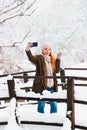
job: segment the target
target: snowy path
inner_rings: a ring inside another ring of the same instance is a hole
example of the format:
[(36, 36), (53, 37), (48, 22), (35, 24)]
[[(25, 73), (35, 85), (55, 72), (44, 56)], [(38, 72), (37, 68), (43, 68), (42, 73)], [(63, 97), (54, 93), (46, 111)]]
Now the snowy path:
[[(38, 125), (40, 126), (36, 125), (27, 125), (25, 126), (23, 125), (20, 127), (24, 129), (22, 130), (61, 130), (61, 128), (57, 126), (46, 126)], [(6, 128), (4, 126), (0, 126), (0, 130), (4, 130)], [(14, 129), (13, 128), (13, 130), (14, 130)]]

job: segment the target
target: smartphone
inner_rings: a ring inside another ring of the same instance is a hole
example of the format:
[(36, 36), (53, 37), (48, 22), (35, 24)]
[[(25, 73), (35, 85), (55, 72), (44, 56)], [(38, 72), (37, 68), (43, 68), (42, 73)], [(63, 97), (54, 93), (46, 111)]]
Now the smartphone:
[(38, 46), (38, 42), (33, 42), (32, 45), (32, 47), (37, 47)]

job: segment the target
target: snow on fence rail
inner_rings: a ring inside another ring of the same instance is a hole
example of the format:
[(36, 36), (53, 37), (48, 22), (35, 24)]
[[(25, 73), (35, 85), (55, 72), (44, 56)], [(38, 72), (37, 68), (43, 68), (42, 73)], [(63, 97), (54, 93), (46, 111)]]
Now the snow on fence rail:
[[(61, 84), (63, 89), (66, 90), (67, 90), (67, 95), (64, 90), (63, 92), (63, 96), (61, 96), (61, 93), (55, 93), (55, 97), (53, 94), (53, 97), (50, 98), (50, 96), (47, 97), (39, 95), (40, 94), (32, 94), (32, 92), (29, 92), (29, 94), (25, 92), (25, 94), (23, 90), (21, 90), (22, 94), (21, 92), (22, 95), (21, 96), (19, 91), (18, 89), (15, 93), (15, 86), (14, 79), (17, 78), (25, 78), (24, 81), (24, 82), (28, 81), (29, 78), (38, 78), (34, 76), (29, 76), (25, 74), (27, 73), (22, 73), (25, 75), (21, 76), (14, 76), (17, 74), (15, 73), (12, 80), (8, 80), (7, 83), (8, 83), (9, 97), (0, 97), (0, 100), (12, 99), (14, 97), (19, 100), (36, 100), (40, 99), (48, 101), (53, 100), (57, 101), (58, 102), (66, 102), (67, 104), (67, 112), (66, 116), (71, 120), (71, 126), (72, 128), (70, 129), (74, 130), (75, 128), (86, 129), (87, 129), (87, 126), (83, 126), (83, 125), (81, 126), (75, 123), (75, 103), (78, 103), (87, 105), (87, 101), (81, 100), (80, 98), (80, 102), (78, 99), (74, 98), (74, 92), (75, 86), (81, 86), (81, 84), (75, 84), (74, 81), (77, 80), (87, 81), (87, 77), (70, 76), (65, 76), (66, 74), (65, 75), (65, 70), (63, 69), (61, 69), (61, 76), (55, 76), (60, 79), (61, 79), (62, 84)], [(35, 122), (30, 121), (30, 122), (25, 121), (27, 122), (20, 122), (23, 123), (32, 123), (30, 124), (34, 123), (38, 123), (34, 121)], [(46, 77), (37, 76), (40, 78), (54, 78), (52, 77), (44, 76)], [(54, 125), (56, 125), (63, 126), (63, 122), (62, 124), (60, 123), (54, 123)], [(37, 122), (40, 124), (45, 124), (49, 125), (49, 123), (41, 123)], [(82, 84), (83, 86), (87, 86), (87, 84)], [(0, 123), (1, 124), (3, 124), (3, 122)], [(50, 123), (51, 125), (53, 124), (51, 123)], [(2, 77), (1, 75), (0, 77)]]
[[(70, 76), (72, 84), (71, 86), (73, 85), (72, 89), (74, 90), (71, 91), (72, 97), (72, 105), (73, 103), (72, 107), (73, 108), (72, 111), (71, 115), (73, 112), (72, 119), (72, 123), (73, 121), (72, 125), (73, 129), (76, 128), (82, 129), (86, 130), (87, 128), (87, 124), (87, 120), (85, 121), (85, 120), (81, 120), (79, 124), (77, 120), (77, 119), (80, 120), (78, 119), (82, 119), (82, 114), (80, 118), (80, 115), (81, 113), (76, 114), (75, 109), (75, 105), (77, 108), (77, 104), (81, 104), (85, 106), (86, 109), (87, 105), (86, 107), (87, 103), (87, 91), (84, 91), (83, 95), (84, 94), (85, 94), (85, 98), (83, 98), (84, 96), (78, 94), (76, 89), (80, 89), (78, 88), (79, 86), (81, 90), (81, 88), (84, 89), (84, 87), (87, 87), (87, 79), (85, 70), (86, 72), (87, 70), (87, 68), (65, 68), (61, 70), (62, 72), (61, 71), (63, 79), (63, 84), (66, 84), (65, 75), (68, 76)], [(68, 88), (67, 87), (67, 91), (68, 91), (70, 92)], [(78, 70), (81, 71), (79, 74)], [(70, 114), (69, 116), (71, 117)], [(83, 117), (85, 116), (84, 114)], [(81, 109), (80, 107), (79, 109)], [(86, 123), (84, 123), (84, 122), (86, 122)]]

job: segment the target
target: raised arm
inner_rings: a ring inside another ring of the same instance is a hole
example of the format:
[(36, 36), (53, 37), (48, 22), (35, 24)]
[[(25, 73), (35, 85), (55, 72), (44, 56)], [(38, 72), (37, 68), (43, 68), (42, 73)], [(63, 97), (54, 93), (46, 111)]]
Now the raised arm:
[(60, 59), (62, 55), (62, 52), (60, 50), (58, 54), (57, 52), (57, 57), (55, 65), (56, 67), (56, 72), (57, 74), (60, 70)]
[(37, 60), (38, 60), (37, 56), (34, 56), (31, 52), (30, 48), (32, 47), (32, 43), (30, 42), (29, 42), (26, 47), (25, 51), (27, 55), (29, 60), (33, 63), (36, 64)]

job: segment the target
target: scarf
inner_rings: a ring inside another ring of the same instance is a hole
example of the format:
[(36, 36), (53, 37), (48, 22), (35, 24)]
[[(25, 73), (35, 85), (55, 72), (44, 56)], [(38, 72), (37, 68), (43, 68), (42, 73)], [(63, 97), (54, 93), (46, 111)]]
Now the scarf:
[[(51, 62), (51, 58), (52, 57), (43, 55), (44, 59), (45, 59), (46, 69), (46, 75), (49, 76), (53, 76), (52, 67)], [(47, 87), (53, 87), (53, 83), (54, 85), (53, 80), (52, 78), (47, 78)]]

